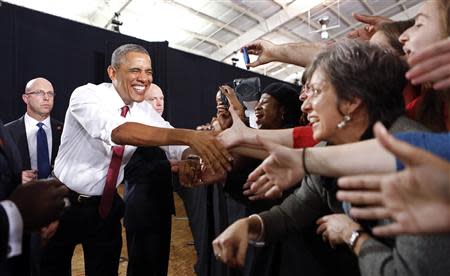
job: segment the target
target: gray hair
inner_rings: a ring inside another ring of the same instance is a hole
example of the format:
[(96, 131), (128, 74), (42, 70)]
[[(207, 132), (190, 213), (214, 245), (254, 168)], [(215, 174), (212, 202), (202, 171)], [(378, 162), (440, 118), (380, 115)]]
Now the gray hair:
[(111, 66), (118, 68), (122, 62), (124, 60), (122, 60), (128, 53), (133, 52), (137, 52), (145, 54), (149, 56), (150, 56), (147, 50), (143, 47), (139, 45), (135, 44), (125, 44), (115, 49), (111, 57)]
[(338, 103), (341, 100), (351, 100), (355, 98), (361, 99), (368, 112), (370, 125), (379, 120), (389, 127), (396, 118), (404, 113), (404, 103), (402, 91), (406, 84), (406, 80), (404, 76), (407, 70), (407, 64), (394, 54), (387, 52), (375, 45), (371, 45), (364, 42), (346, 40), (336, 44), (326, 52), (321, 53), (316, 59), (311, 66), (313, 72), (320, 68), (326, 75), (335, 89), (338, 99)]

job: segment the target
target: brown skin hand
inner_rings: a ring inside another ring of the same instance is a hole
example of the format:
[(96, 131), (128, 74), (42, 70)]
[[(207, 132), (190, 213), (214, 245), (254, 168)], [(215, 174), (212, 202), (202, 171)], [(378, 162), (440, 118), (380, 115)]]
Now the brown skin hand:
[(206, 166), (210, 167), (214, 172), (226, 171), (231, 169), (230, 162), (233, 158), (211, 132), (202, 132), (185, 129), (176, 129), (153, 127), (138, 123), (127, 122), (119, 126), (113, 130), (111, 136), (114, 143), (122, 145), (147, 146), (178, 145), (188, 145), (201, 156)]

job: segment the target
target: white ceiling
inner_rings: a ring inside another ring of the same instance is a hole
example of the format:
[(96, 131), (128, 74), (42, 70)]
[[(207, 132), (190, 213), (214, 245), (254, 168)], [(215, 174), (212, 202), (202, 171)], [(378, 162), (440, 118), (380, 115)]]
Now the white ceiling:
[[(321, 41), (319, 19), (325, 16), (329, 17), (328, 31), (330, 38), (339, 38), (360, 25), (351, 16), (352, 12), (358, 12), (386, 16), (398, 20), (406, 19), (415, 16), (421, 1), (417, 0), (256, 0), (75, 0), (7, 0), (7, 2), (103, 28), (112, 29), (111, 21), (116, 11), (120, 13), (119, 20), (124, 23), (120, 28), (121, 33), (140, 38), (149, 41), (169, 41), (170, 47), (193, 53), (230, 64), (232, 56), (240, 59), (236, 65), (245, 69), (239, 50), (243, 45), (261, 37), (277, 44), (302, 41)], [(271, 63), (251, 70), (290, 82), (299, 77), (302, 68), (296, 66), (277, 63)], [(251, 56), (251, 61), (256, 58)]]

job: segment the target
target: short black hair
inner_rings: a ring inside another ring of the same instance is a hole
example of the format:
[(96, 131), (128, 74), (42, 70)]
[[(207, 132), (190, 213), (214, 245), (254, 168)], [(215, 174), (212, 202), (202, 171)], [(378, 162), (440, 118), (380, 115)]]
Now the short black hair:
[(147, 50), (142, 46), (135, 44), (125, 44), (115, 49), (111, 57), (111, 65), (115, 68), (119, 68), (119, 67), (122, 62), (123, 57), (127, 54), (131, 52), (137, 52), (145, 54), (149, 56), (150, 56)]

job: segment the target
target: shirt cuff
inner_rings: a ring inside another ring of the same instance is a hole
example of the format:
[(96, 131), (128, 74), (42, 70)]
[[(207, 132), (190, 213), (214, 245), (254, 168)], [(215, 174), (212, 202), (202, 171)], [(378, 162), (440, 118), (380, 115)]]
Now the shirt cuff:
[(23, 225), (23, 220), (19, 211), (16, 205), (12, 201), (8, 200), (5, 200), (0, 202), (6, 213), (8, 218), (9, 228), (7, 258), (10, 258), (22, 254), (22, 247)]

